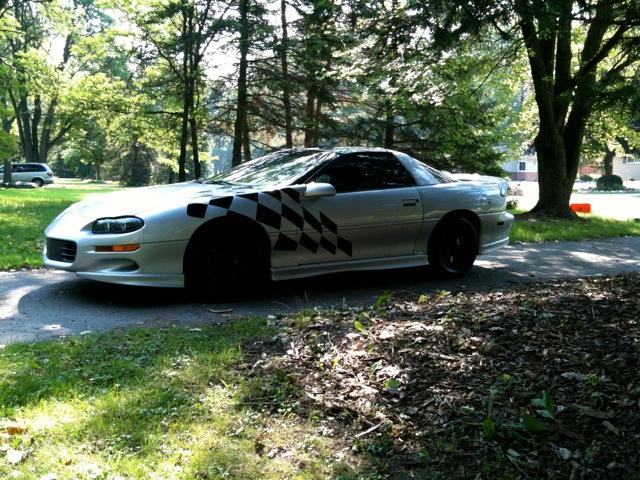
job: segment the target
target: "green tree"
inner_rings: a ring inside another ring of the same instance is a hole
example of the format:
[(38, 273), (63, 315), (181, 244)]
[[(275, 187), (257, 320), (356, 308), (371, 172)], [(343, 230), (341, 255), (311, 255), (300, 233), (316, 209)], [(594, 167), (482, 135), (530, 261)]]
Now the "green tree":
[[(52, 149), (60, 144), (73, 125), (75, 115), (65, 110), (64, 99), (67, 93), (66, 88), (71, 77), (78, 72), (80, 65), (74, 58), (74, 46), (80, 38), (93, 34), (102, 27), (106, 17), (98, 13), (91, 0), (84, 2), (45, 2), (10, 0), (9, 18), (5, 18), (11, 28), (5, 30), (2, 41), (7, 51), (6, 67), (2, 79), (5, 95), (13, 109), (22, 152), (28, 161), (46, 162)], [(60, 56), (52, 61), (45, 47), (52, 44), (59, 45)]]
[[(162, 79), (161, 83), (166, 86), (165, 95), (179, 97), (180, 110), (169, 110), (156, 112), (180, 118), (180, 130), (178, 168), (178, 181), (186, 180), (186, 171), (187, 149), (190, 144), (195, 176), (200, 178), (201, 170), (199, 148), (199, 128), (204, 114), (202, 110), (203, 105), (201, 101), (204, 88), (204, 58), (210, 46), (229, 26), (227, 19), (228, 7), (214, 0), (147, 0), (145, 9), (135, 8), (127, 2), (119, 2), (120, 8), (127, 14), (127, 18), (139, 29), (141, 38), (152, 50), (152, 60), (161, 64), (171, 80)], [(141, 51), (140, 56), (144, 57), (149, 52)]]
[[(419, 25), (431, 32), (435, 46), (448, 49), (465, 36), (483, 37), (492, 29), (507, 39), (521, 42), (526, 49), (539, 119), (539, 127), (534, 142), (538, 157), (540, 197), (532, 212), (551, 216), (575, 218), (569, 207), (569, 200), (578, 168), (586, 125), (601, 94), (615, 85), (624, 85), (625, 76), (632, 66), (637, 65), (640, 55), (638, 28), (640, 24), (640, 9), (636, 0), (510, 0), (496, 3), (485, 0), (464, 1), (452, 0), (433, 0), (420, 3)], [(600, 67), (608, 60), (612, 67), (605, 69)]]

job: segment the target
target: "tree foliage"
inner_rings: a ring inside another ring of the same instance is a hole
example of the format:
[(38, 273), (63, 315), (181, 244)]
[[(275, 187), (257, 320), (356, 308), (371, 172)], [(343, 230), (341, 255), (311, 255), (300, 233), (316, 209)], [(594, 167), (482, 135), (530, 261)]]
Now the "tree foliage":
[(637, 145), (638, 93), (638, 4), (631, 0), (505, 0), (497, 3), (485, 0), (365, 1), (282, 0), (278, 2), (214, 0), (0, 0), (0, 118), (5, 136), (16, 139), (22, 156), (27, 160), (65, 162), (79, 173), (119, 178), (124, 157), (144, 159), (154, 181), (188, 180), (278, 147), (325, 145), (375, 145), (402, 150), (445, 170), (499, 173), (501, 161), (535, 145), (540, 165), (540, 201), (535, 210), (548, 214), (568, 215), (568, 199), (579, 162), (632, 150)]
[(420, 24), (432, 32), (435, 44), (442, 49), (450, 49), (455, 41), (469, 36), (475, 38), (486, 36), (488, 31), (495, 31), (508, 40), (518, 42), (525, 50), (528, 58), (539, 122), (534, 142), (538, 157), (540, 198), (533, 211), (554, 216), (573, 216), (568, 204), (579, 163), (586, 126), (597, 105), (611, 89), (624, 88), (640, 57), (640, 40), (638, 29), (640, 25), (640, 7), (635, 0), (512, 0), (495, 3), (484, 0), (466, 1), (433, 0), (421, 3)]

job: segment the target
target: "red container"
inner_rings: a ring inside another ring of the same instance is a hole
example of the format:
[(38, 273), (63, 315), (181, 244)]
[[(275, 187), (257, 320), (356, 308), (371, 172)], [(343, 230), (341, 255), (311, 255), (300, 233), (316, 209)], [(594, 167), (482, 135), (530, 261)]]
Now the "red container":
[(575, 204), (570, 204), (570, 207), (574, 212), (579, 213), (591, 213), (591, 204), (589, 203), (573, 203)]

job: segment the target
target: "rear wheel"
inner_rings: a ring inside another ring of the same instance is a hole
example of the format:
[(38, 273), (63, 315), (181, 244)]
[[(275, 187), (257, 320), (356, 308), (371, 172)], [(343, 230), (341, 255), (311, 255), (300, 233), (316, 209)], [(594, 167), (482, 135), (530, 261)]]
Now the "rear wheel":
[(213, 300), (224, 301), (245, 298), (257, 292), (259, 288), (265, 285), (268, 277), (267, 253), (264, 247), (260, 242), (248, 235), (233, 234), (221, 236), (219, 231), (216, 235), (210, 235), (202, 234), (192, 240), (189, 246), (185, 262), (185, 287), (199, 300)]
[(443, 225), (438, 225), (432, 234), (429, 242), (428, 253), (429, 264), (436, 273), (445, 277), (453, 278), (462, 276), (470, 270), (474, 263), (478, 252), (478, 235), (472, 223), (465, 218), (458, 217), (446, 221)]
[(33, 180), (32, 178), (32, 183), (36, 184), (37, 187), (42, 187), (44, 185), (44, 181), (42, 179), (38, 178), (34, 178)]

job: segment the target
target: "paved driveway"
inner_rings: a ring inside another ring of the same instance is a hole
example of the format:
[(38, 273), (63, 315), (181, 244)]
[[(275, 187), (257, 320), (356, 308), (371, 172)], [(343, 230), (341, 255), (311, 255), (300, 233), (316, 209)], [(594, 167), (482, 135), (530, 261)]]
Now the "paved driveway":
[(427, 268), (336, 275), (276, 284), (260, 299), (234, 304), (201, 304), (189, 302), (182, 290), (116, 286), (77, 279), (70, 273), (40, 270), (28, 272), (0, 272), (0, 344), (41, 339), (57, 336), (143, 325), (164, 326), (174, 324), (197, 326), (209, 322), (222, 322), (239, 315), (273, 315), (321, 305), (325, 306), (345, 303), (370, 305), (382, 291), (432, 292), (439, 290), (483, 290), (535, 281), (640, 270), (640, 236), (596, 241), (513, 245), (488, 256), (480, 257), (472, 271), (464, 279), (445, 281), (433, 278)]

